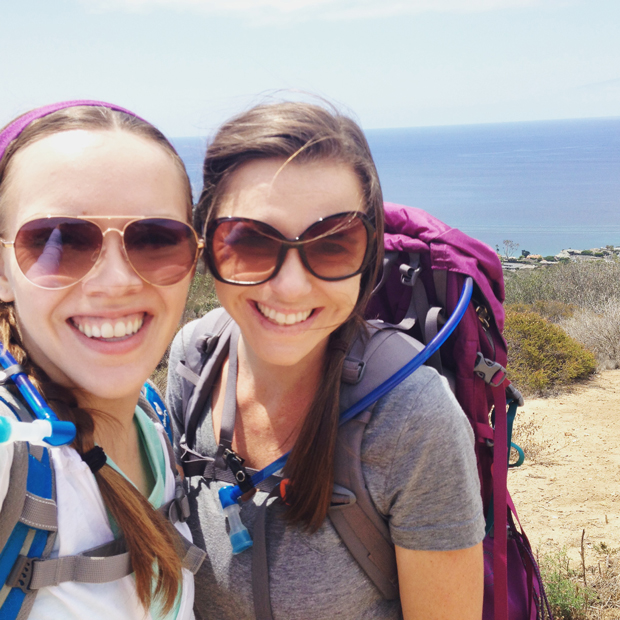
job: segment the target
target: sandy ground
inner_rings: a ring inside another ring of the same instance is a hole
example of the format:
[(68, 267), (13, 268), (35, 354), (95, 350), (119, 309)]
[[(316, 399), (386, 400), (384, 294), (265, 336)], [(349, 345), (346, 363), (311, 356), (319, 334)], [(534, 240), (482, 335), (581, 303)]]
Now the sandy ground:
[(516, 426), (517, 442), (523, 445), (533, 456), (520, 467), (509, 472), (509, 489), (515, 503), (522, 524), (534, 548), (543, 551), (554, 546), (566, 547), (571, 558), (578, 559), (582, 533), (585, 528), (586, 562), (595, 563), (596, 549), (602, 543), (612, 548), (620, 548), (620, 369), (601, 372), (587, 383), (560, 397), (544, 399), (527, 399), (524, 407), (518, 410)]

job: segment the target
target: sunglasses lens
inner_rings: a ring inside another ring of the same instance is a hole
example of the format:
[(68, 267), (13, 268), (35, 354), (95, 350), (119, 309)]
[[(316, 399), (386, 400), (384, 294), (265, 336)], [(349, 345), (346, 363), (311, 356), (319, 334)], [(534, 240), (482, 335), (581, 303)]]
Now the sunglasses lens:
[(40, 287), (52, 289), (69, 286), (82, 278), (92, 268), (100, 253), (102, 242), (102, 232), (95, 223), (68, 218), (46, 218), (28, 222), (21, 227), (15, 239), (15, 253), (19, 267), (29, 280)]
[(167, 286), (177, 283), (190, 273), (195, 264), (197, 253), (197, 241), (195, 233), (189, 225), (179, 221), (163, 219), (147, 219), (133, 222), (125, 229), (124, 240), (127, 257), (138, 274), (148, 282), (160, 286)]
[(236, 283), (251, 284), (262, 282), (268, 279), (274, 271), (281, 246), (281, 240), (275, 237), (271, 228), (257, 221), (245, 220), (225, 220), (218, 223), (210, 239), (209, 250), (212, 266), (223, 280)]
[(302, 237), (305, 242), (303, 247), (308, 265), (315, 275), (322, 279), (331, 280), (343, 279), (359, 272), (363, 265), (366, 257), (368, 244), (368, 232), (363, 222), (359, 217), (349, 214), (345, 214), (340, 217), (333, 217), (317, 223), (307, 230)]
[[(207, 228), (208, 248), (211, 267), (223, 281), (240, 284), (257, 284), (268, 280), (274, 272), (286, 240), (271, 227), (259, 221), (240, 219), (224, 219), (213, 223), (211, 231)], [(369, 232), (361, 217), (354, 213), (345, 213), (316, 223), (306, 230), (299, 239), (302, 243), (298, 247), (307, 266), (315, 276), (327, 280), (346, 279), (362, 270), (367, 253)]]

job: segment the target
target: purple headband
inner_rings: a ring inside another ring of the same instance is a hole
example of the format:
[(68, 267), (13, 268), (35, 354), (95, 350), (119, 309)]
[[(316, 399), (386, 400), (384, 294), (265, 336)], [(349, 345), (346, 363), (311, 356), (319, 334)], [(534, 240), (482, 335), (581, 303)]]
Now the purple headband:
[(11, 142), (20, 135), (23, 130), (31, 123), (35, 120), (43, 117), (60, 110), (73, 107), (83, 106), (104, 107), (113, 110), (123, 112), (141, 120), (145, 120), (126, 109), (116, 105), (100, 101), (88, 100), (75, 100), (52, 104), (35, 109), (23, 115), (7, 126), (0, 134), (0, 161), (4, 155), (6, 149)]

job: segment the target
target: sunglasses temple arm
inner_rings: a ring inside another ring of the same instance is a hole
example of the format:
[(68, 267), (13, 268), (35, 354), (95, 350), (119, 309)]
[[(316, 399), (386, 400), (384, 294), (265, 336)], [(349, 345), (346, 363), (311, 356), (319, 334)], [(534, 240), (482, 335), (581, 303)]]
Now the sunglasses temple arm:
[[(0, 344), (0, 363), (5, 371), (0, 373), (0, 383), (6, 383), (9, 379), (13, 381), (37, 418), (36, 422), (28, 423), (9, 421), (14, 431), (8, 434), (0, 432), (0, 443), (18, 440), (27, 440), (33, 443), (44, 443), (53, 446), (58, 446), (70, 443), (75, 437), (76, 431), (75, 426), (72, 422), (60, 421), (56, 415), (33, 385), (21, 367), (4, 346)], [(25, 427), (30, 427), (34, 424), (44, 432), (43, 436), (35, 437), (36, 432)], [(47, 423), (43, 425), (36, 423), (40, 421)]]

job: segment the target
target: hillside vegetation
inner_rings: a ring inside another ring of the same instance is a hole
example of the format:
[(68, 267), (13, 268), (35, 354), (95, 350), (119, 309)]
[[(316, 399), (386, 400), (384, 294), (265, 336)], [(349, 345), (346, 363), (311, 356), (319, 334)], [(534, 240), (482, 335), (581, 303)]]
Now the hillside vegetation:
[(509, 347), (509, 375), (518, 387), (527, 393), (546, 394), (556, 391), (590, 375), (597, 368), (615, 368), (620, 366), (620, 262), (615, 261), (561, 263), (544, 269), (506, 274), (506, 336)]

